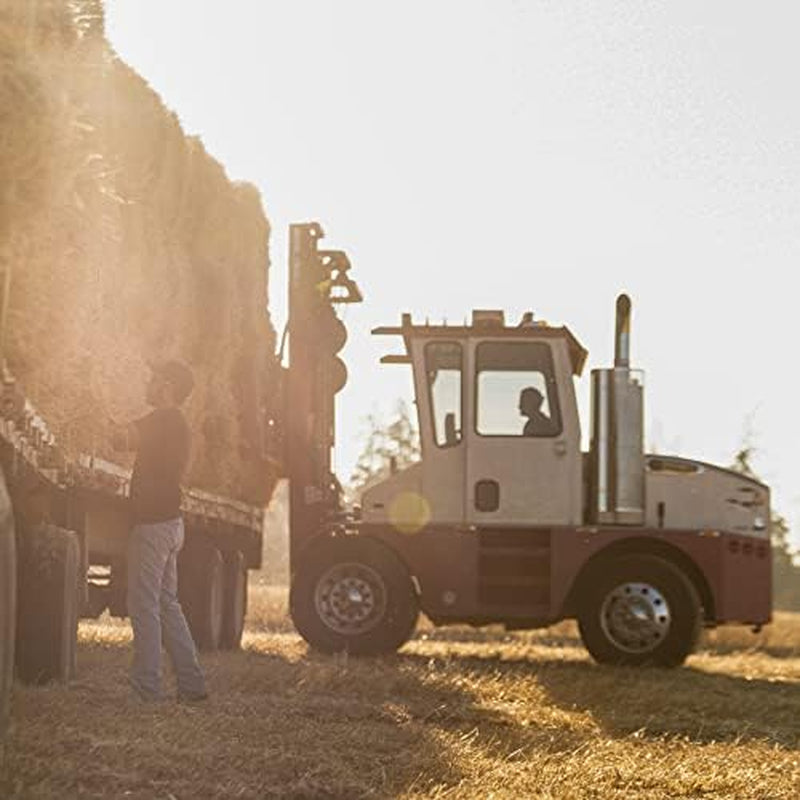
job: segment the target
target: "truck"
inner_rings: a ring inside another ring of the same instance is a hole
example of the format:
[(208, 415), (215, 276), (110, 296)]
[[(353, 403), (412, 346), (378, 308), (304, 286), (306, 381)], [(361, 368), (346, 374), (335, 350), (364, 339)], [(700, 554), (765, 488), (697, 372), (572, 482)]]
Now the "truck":
[(402, 349), (381, 358), (383, 364), (411, 366), (421, 445), (421, 460), (366, 489), (359, 507), (345, 508), (339, 483), (331, 469), (334, 442), (334, 398), (347, 376), (338, 354), (347, 336), (336, 310), (339, 304), (362, 300), (343, 253), (320, 250), (321, 227), (311, 224), (292, 226), (290, 240), (290, 361), (287, 378), (287, 465), (290, 478), (290, 610), (296, 629), (314, 649), (371, 656), (394, 651), (411, 637), (421, 612), (434, 624), (503, 625), (507, 630), (534, 629), (574, 618), (589, 654), (600, 663), (677, 667), (694, 650), (701, 629), (734, 622), (759, 628), (771, 620), (770, 492), (767, 486), (745, 475), (689, 458), (644, 452), (644, 374), (630, 365), (631, 301), (625, 294), (617, 298), (614, 365), (591, 370), (591, 423), (588, 449), (583, 452), (575, 383), (585, 367), (587, 352), (567, 326), (551, 326), (526, 312), (517, 324), (508, 324), (501, 310), (475, 310), (465, 325), (416, 323), (404, 313), (399, 326), (378, 327), (373, 334), (400, 338)]

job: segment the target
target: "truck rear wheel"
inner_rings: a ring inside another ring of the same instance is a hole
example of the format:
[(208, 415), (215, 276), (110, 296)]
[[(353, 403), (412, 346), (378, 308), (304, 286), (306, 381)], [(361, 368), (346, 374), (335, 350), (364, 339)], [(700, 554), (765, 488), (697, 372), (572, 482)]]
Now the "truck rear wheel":
[(76, 668), (80, 547), (77, 535), (73, 532), (48, 525), (39, 528), (32, 532), (20, 563), (19, 626), (17, 637), (17, 665), (20, 678), (25, 682), (39, 684), (54, 680), (66, 681), (75, 675)]
[(224, 586), (223, 609), (221, 637), (220, 645), (222, 649), (234, 650), (240, 647), (244, 626), (247, 604), (247, 568), (243, 554), (240, 550), (224, 554)]
[(0, 473), (0, 738), (2, 738), (8, 723), (14, 664), (16, 609), (16, 568), (15, 535), (10, 501)]
[(224, 578), (224, 568), (222, 556), (219, 550), (212, 546), (190, 547), (181, 560), (179, 578), (179, 597), (196, 646), (201, 651), (212, 652), (219, 649), (223, 618)]
[(680, 665), (694, 648), (700, 632), (701, 610), (698, 595), (692, 583), (675, 565), (659, 557), (648, 555), (625, 555), (601, 563), (590, 575), (582, 594), (578, 619), (582, 640), (593, 658), (600, 663), (672, 667)]
[(393, 652), (409, 639), (415, 627), (418, 615), (418, 604), (410, 576), (400, 559), (385, 546), (373, 540), (351, 536), (328, 539), (312, 546), (300, 561), (294, 574), (290, 596), (290, 610), (296, 628), (311, 647), (326, 653), (345, 652), (355, 655), (377, 655)]

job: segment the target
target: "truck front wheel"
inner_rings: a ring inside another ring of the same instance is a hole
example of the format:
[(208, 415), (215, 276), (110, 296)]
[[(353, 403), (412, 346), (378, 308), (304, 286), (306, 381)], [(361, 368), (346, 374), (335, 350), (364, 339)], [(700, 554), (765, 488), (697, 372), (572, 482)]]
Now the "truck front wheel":
[(410, 576), (400, 559), (385, 546), (373, 540), (352, 536), (344, 536), (321, 541), (311, 546), (296, 568), (290, 595), (290, 609), (295, 626), (310, 646), (325, 653), (346, 652), (355, 655), (378, 655), (393, 652), (409, 639), (415, 627), (418, 615), (418, 604)]
[(589, 653), (598, 663), (671, 667), (680, 665), (693, 650), (700, 632), (701, 610), (698, 594), (690, 580), (673, 564), (659, 557), (648, 555), (626, 555), (600, 562), (588, 575), (582, 588), (578, 619), (581, 637)]

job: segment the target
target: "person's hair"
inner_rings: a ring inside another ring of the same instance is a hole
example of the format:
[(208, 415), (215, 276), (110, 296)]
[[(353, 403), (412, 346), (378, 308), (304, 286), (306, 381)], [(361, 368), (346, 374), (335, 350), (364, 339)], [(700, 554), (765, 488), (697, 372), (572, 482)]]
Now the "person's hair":
[(173, 398), (178, 404), (182, 404), (190, 395), (193, 390), (195, 381), (192, 371), (186, 364), (178, 360), (169, 360), (153, 367), (153, 372), (171, 385), (173, 394)]

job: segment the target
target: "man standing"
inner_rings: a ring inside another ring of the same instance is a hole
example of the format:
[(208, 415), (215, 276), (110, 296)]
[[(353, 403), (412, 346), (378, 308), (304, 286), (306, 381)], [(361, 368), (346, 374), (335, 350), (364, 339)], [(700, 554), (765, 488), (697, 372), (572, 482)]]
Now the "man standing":
[(146, 399), (153, 411), (125, 428), (114, 438), (118, 449), (136, 450), (136, 455), (130, 490), (130, 498), (133, 523), (128, 546), (128, 584), (127, 603), (134, 636), (134, 653), (130, 676), (131, 686), (139, 699), (157, 701), (162, 699), (161, 676), (161, 646), (163, 640), (176, 673), (179, 700), (204, 700), (207, 696), (204, 676), (198, 662), (196, 649), (177, 596), (177, 556), (184, 542), (184, 526), (180, 512), (182, 479), (188, 462), (190, 439), (189, 427), (180, 408), (195, 386), (191, 370), (180, 361), (169, 361), (153, 367), (152, 375), (146, 389)]

